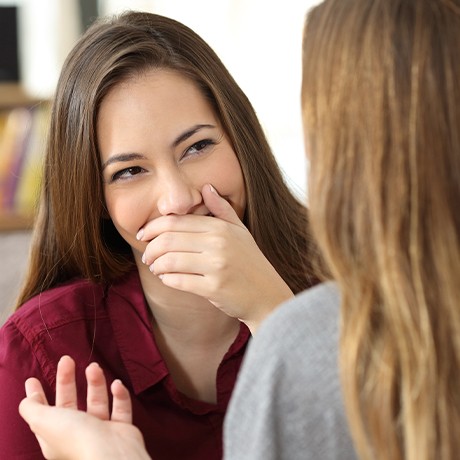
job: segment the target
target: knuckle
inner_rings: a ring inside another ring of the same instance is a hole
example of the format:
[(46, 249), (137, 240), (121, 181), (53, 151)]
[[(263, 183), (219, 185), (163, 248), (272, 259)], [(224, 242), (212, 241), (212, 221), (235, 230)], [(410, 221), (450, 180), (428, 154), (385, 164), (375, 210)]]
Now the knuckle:
[(100, 407), (104, 407), (107, 403), (107, 401), (103, 398), (99, 396), (92, 396), (89, 400), (88, 402), (93, 406)]
[(173, 287), (180, 290), (185, 290), (186, 288), (186, 284), (184, 278), (184, 277), (176, 275), (176, 276), (171, 277), (170, 284), (171, 282), (171, 287)]
[(162, 268), (164, 272), (174, 272), (175, 269), (177, 264), (176, 261), (176, 257), (172, 254), (165, 254), (161, 259), (161, 268)]
[(222, 252), (228, 249), (228, 241), (224, 234), (218, 234), (213, 237), (212, 244), (215, 249), (217, 249)]
[(164, 216), (164, 223), (163, 230), (165, 231), (169, 231), (171, 230), (177, 225), (178, 219), (179, 216), (175, 215), (167, 215), (169, 216)]
[(213, 261), (213, 267), (216, 271), (220, 272), (224, 271), (227, 267), (227, 265), (225, 260), (221, 258), (215, 258)]
[(64, 400), (66, 401), (62, 401), (59, 405), (59, 407), (69, 409), (73, 409), (75, 407), (75, 403), (73, 401), (69, 400)]
[(175, 237), (173, 233), (169, 232), (164, 232), (166, 233), (163, 233), (157, 238), (158, 242), (163, 249), (163, 250), (167, 250), (173, 247), (174, 245)]
[(212, 265), (213, 269), (217, 272), (223, 272), (227, 270), (229, 265), (227, 258), (218, 256), (215, 256), (212, 260)]

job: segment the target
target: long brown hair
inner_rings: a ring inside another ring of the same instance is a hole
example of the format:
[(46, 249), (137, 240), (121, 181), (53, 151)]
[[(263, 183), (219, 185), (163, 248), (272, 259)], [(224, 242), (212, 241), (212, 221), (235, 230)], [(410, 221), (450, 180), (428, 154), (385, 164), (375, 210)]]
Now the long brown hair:
[(283, 179), (251, 104), (212, 49), (192, 30), (175, 20), (149, 13), (129, 12), (119, 16), (98, 20), (83, 36), (70, 53), (62, 69), (52, 110), (50, 132), (45, 159), (41, 200), (35, 227), (29, 271), (17, 306), (38, 293), (76, 277), (81, 277), (98, 282), (109, 282), (131, 269), (134, 263), (129, 246), (119, 236), (105, 211), (101, 167), (96, 138), (96, 121), (101, 101), (111, 88), (130, 77), (151, 68), (166, 68), (175, 70), (195, 81), (216, 111), (238, 157), (244, 175), (247, 198), (245, 222), (260, 248), (295, 293), (312, 285), (315, 281), (309, 255), (315, 250), (305, 231), (307, 220), (305, 208), (290, 192)]
[(308, 14), (304, 36), (302, 97), (304, 121), (311, 165), (310, 188), (311, 218), (315, 236), (342, 294), (342, 322), (340, 351), (341, 373), (348, 416), (357, 449), (363, 459), (424, 460), (458, 458), (460, 450), (460, 212), (460, 4), (459, 0), (327, 0)]

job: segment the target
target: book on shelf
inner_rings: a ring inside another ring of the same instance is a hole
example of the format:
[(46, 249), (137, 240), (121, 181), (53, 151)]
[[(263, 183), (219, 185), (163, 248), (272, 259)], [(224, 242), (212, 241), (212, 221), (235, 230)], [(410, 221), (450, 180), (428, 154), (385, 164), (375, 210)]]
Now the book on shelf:
[(26, 108), (18, 107), (8, 113), (4, 131), (0, 145), (0, 151), (4, 160), (0, 165), (0, 198), (1, 208), (12, 211), (14, 202), (16, 188), (22, 168), (31, 128), (32, 116), (31, 112)]
[(38, 190), (41, 177), (41, 162), (48, 123), (49, 111), (48, 104), (44, 103), (28, 107), (16, 107), (9, 110), (0, 111), (0, 215), (6, 216), (10, 215), (32, 215), (37, 198)]

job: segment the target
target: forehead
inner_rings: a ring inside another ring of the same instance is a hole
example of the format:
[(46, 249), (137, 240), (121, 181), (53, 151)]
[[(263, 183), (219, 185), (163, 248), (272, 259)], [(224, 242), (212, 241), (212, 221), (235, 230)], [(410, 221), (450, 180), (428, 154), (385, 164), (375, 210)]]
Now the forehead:
[(114, 86), (103, 99), (99, 110), (97, 122), (97, 134), (98, 144), (102, 154), (122, 148), (135, 148), (144, 149), (148, 145), (164, 145), (169, 144), (181, 133), (196, 125), (215, 125), (221, 127), (221, 123), (211, 104), (194, 81), (175, 71), (160, 69), (153, 69), (130, 78)]
[(190, 78), (174, 70), (166, 69), (150, 69), (129, 77), (112, 87), (103, 99), (101, 107), (108, 104), (127, 102), (134, 100), (137, 102), (144, 100), (147, 102), (154, 100), (157, 104), (164, 102), (182, 101), (187, 102), (190, 98), (195, 103), (200, 102), (206, 104), (207, 100), (196, 82)]
[(208, 98), (204, 94), (196, 82), (176, 71), (167, 69), (151, 69), (128, 78), (112, 87), (103, 99), (98, 112), (98, 125), (105, 122), (109, 119), (113, 121), (117, 113), (128, 112), (132, 114), (144, 111), (144, 115), (148, 113), (152, 115), (160, 111), (165, 117), (174, 115), (178, 120), (186, 114), (192, 113), (211, 116), (215, 118), (219, 118)]

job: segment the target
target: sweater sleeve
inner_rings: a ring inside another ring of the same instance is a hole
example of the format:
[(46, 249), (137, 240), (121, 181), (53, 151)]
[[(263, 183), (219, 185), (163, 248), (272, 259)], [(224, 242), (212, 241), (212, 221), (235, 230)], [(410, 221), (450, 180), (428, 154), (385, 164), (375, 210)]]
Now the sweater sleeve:
[(21, 459), (28, 460), (43, 459), (39, 445), (34, 435), (19, 413), (18, 408), (20, 402), (25, 396), (24, 383), (26, 379), (33, 376), (38, 378), (44, 386), (45, 392), (49, 399), (53, 393), (48, 382), (44, 377), (31, 345), (21, 333), (13, 322), (9, 321), (0, 329), (0, 446), (1, 458), (12, 460)]
[(263, 323), (250, 345), (231, 400), (224, 428), (225, 460), (293, 460), (298, 459), (347, 460), (356, 458), (348, 429), (342, 401), (337, 361), (338, 348), (339, 298), (334, 285), (328, 284), (308, 291), (280, 307)]

